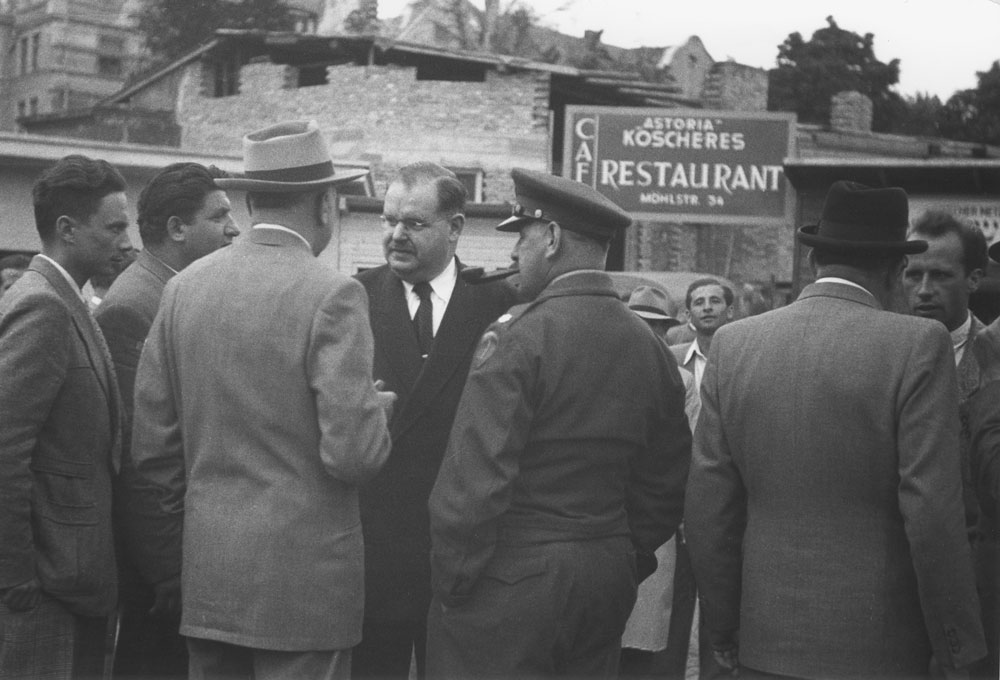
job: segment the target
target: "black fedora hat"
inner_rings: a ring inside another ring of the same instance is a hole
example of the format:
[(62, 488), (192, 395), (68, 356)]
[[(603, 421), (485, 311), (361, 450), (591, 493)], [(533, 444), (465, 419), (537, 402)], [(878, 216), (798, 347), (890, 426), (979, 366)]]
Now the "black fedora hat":
[(991, 244), (988, 248), (988, 255), (990, 259), (997, 263), (1000, 263), (1000, 240)]
[(842, 253), (856, 253), (913, 254), (923, 252), (929, 247), (926, 241), (906, 239), (908, 225), (908, 202), (906, 192), (899, 187), (871, 188), (857, 182), (839, 181), (832, 185), (826, 197), (819, 224), (803, 226), (798, 231), (798, 237), (801, 243), (819, 250)]

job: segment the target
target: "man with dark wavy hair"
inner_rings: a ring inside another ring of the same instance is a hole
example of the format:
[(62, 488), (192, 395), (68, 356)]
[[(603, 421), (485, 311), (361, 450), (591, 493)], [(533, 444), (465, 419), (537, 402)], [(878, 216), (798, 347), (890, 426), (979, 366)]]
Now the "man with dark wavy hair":
[[(229, 176), (219, 169), (192, 162), (180, 162), (165, 167), (143, 188), (138, 201), (138, 225), (144, 249), (133, 264), (114, 281), (97, 310), (96, 317), (106, 338), (114, 361), (127, 421), (131, 422), (135, 376), (140, 353), (158, 308), (167, 280), (191, 263), (229, 244), (240, 233), (231, 215), (231, 205), (226, 193), (215, 184), (214, 179)], [(187, 669), (187, 655), (183, 638), (178, 634), (179, 604), (167, 588), (159, 587), (155, 591), (141, 579), (131, 560), (123, 559), (121, 578), (122, 618), (115, 667), (116, 673), (144, 676), (185, 676)], [(126, 508), (128, 488), (121, 488), (121, 497)], [(127, 426), (125, 441), (127, 455), (130, 430)]]
[(112, 533), (112, 477), (120, 462), (122, 419), (119, 393), (109, 352), (82, 294), (82, 286), (90, 277), (114, 271), (128, 243), (126, 186), (121, 174), (106, 162), (72, 154), (43, 172), (33, 187), (33, 203), (43, 252), (33, 259), (27, 271), (0, 299), (0, 444), (0, 677), (67, 678), (99, 672), (99, 668), (81, 664), (101, 657), (105, 618), (114, 608), (117, 595), (116, 561)]

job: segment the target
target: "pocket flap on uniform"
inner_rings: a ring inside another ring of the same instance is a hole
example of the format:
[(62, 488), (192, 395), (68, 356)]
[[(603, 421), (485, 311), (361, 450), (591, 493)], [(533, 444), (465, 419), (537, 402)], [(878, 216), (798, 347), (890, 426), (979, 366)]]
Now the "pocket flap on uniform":
[(70, 477), (81, 478), (89, 478), (93, 476), (93, 463), (84, 461), (73, 461), (55, 458), (45, 457), (36, 457), (31, 464), (31, 469), (38, 472), (42, 472)]
[(546, 557), (537, 557), (514, 559), (502, 557), (491, 561), (486, 567), (484, 575), (510, 585), (531, 577), (543, 574), (549, 569)]

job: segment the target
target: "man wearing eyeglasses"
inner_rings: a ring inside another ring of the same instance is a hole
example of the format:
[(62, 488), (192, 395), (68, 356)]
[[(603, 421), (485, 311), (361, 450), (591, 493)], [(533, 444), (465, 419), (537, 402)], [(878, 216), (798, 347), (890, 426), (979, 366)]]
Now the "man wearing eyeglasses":
[(382, 220), (382, 236), (386, 265), (358, 274), (369, 295), (371, 324), (375, 342), (374, 376), (399, 396), (390, 426), (393, 453), (378, 475), (361, 489), (361, 511), (365, 537), (366, 589), (363, 640), (353, 653), (352, 672), (354, 678), (408, 678), (412, 655), (416, 658), (418, 676), (423, 678), (426, 618), (430, 597), (428, 498), (438, 471), (475, 346), (485, 328), (514, 303), (514, 290), (502, 281), (471, 286), (458, 275), (462, 265), (454, 254), (465, 222), (466, 189), (451, 171), (435, 163), (421, 162), (403, 167), (386, 192)]

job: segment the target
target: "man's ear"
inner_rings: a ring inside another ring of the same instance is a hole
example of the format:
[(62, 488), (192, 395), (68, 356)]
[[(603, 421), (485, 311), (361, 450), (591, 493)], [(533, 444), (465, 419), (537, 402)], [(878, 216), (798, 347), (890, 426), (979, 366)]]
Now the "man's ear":
[(546, 258), (550, 259), (556, 255), (559, 251), (562, 243), (562, 229), (558, 223), (554, 222), (549, 222), (544, 237), (546, 240), (544, 253)]
[(449, 240), (453, 242), (457, 242), (463, 230), (465, 222), (465, 215), (461, 213), (457, 213), (450, 218), (449, 219)]
[(732, 320), (734, 316), (735, 310), (735, 305), (729, 305), (726, 310), (726, 316), (727, 320)]
[(57, 218), (55, 225), (55, 235), (62, 241), (68, 243), (75, 243), (75, 232), (78, 225), (77, 221), (73, 218), (67, 215), (62, 215)]
[(336, 224), (337, 211), (338, 207), (338, 195), (335, 189), (331, 188), (321, 193), (320, 200), (316, 203), (317, 213), (316, 217), (318, 225), (327, 226)]
[(167, 235), (168, 239), (174, 242), (181, 243), (186, 242), (186, 232), (187, 226), (178, 216), (172, 216), (168, 218), (166, 226)]
[(968, 291), (970, 294), (976, 292), (978, 289), (984, 274), (983, 270), (978, 268), (971, 271), (966, 278), (967, 282)]

